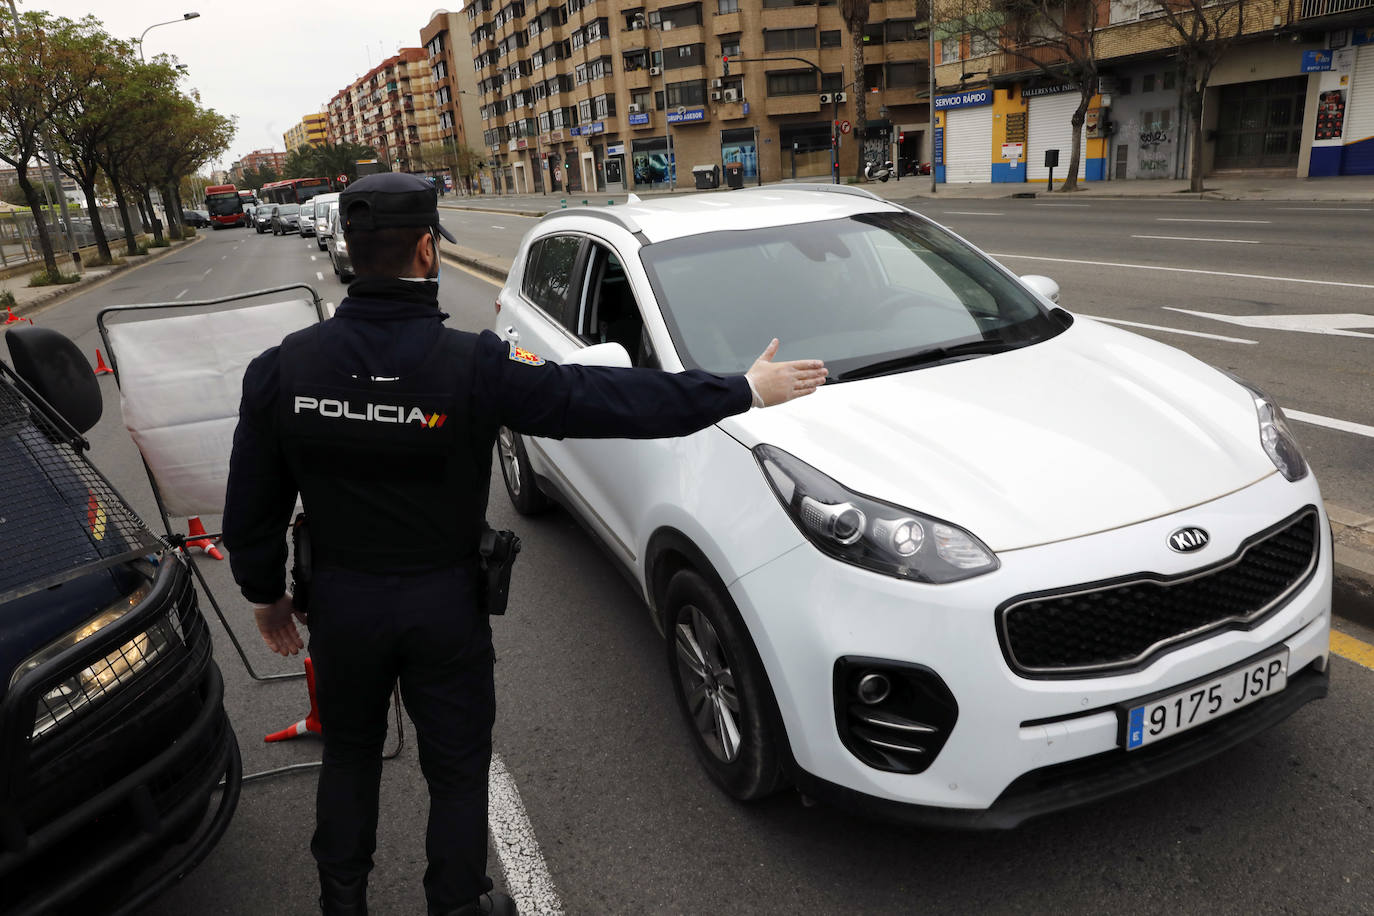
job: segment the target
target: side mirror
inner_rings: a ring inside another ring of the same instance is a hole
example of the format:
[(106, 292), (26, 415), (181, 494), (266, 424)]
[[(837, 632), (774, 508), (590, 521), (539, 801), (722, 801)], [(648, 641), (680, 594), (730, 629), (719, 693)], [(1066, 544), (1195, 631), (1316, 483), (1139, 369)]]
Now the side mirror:
[(1025, 285), (1051, 302), (1058, 303), (1060, 295), (1060, 287), (1058, 283), (1049, 277), (1041, 275), (1024, 275), (1019, 278)]
[(103, 413), (103, 401), (98, 381), (90, 364), (75, 343), (57, 331), (44, 327), (28, 326), (7, 329), (5, 336), (15, 373), (21, 378), (69, 424), (83, 434), (96, 425)]
[(566, 364), (620, 368), (630, 368), (632, 364), (627, 350), (620, 343), (608, 342), (587, 347), (576, 351), (563, 361)]

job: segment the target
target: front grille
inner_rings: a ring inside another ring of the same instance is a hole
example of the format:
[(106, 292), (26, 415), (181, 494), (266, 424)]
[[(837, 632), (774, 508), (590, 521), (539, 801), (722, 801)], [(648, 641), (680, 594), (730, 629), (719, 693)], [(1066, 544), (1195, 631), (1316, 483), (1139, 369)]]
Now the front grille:
[(1140, 666), (1163, 651), (1223, 627), (1250, 627), (1272, 612), (1306, 582), (1316, 565), (1320, 540), (1316, 510), (1311, 506), (1248, 541), (1234, 556), (1218, 564), (1177, 578), (1144, 573), (1121, 580), (1079, 586), (1050, 594), (1018, 597), (999, 609), (999, 635), (1004, 654), (1015, 671), (1032, 676), (1086, 676)]

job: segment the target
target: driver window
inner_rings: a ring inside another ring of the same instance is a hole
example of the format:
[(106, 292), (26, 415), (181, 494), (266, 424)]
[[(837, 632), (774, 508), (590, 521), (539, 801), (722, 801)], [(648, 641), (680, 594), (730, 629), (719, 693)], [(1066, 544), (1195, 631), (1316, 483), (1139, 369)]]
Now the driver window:
[(645, 332), (640, 310), (624, 267), (616, 253), (603, 245), (592, 243), (589, 260), (588, 281), (585, 292), (586, 299), (582, 312), (584, 317), (581, 338), (590, 345), (611, 342), (617, 343), (625, 348), (634, 367), (658, 367), (659, 363)]

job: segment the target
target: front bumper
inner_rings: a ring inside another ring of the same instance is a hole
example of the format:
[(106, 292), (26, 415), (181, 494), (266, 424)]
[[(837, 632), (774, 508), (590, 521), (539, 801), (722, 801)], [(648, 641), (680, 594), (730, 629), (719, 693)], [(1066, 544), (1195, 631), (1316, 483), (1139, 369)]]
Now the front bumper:
[[(998, 554), (1003, 566), (992, 574), (944, 586), (925, 586), (871, 573), (830, 560), (806, 543), (736, 581), (730, 589), (765, 664), (788, 738), (795, 778), (804, 791), (852, 807), (932, 824), (1011, 827), (1027, 818), (1101, 798), (1166, 775), (1242, 741), (1325, 693), (1332, 586), (1330, 533), (1315, 480), (1289, 483), (1276, 473), (1245, 489), (1185, 512), (1086, 537)], [(1319, 561), (1309, 580), (1283, 604), (1247, 628), (1224, 629), (1157, 655), (1137, 668), (1086, 677), (1024, 677), (1011, 670), (998, 639), (995, 609), (1011, 597), (1148, 571), (1173, 577), (1233, 554), (1247, 538), (1309, 505), (1318, 506)], [(945, 683), (957, 704), (958, 718), (932, 763), (920, 773), (891, 773), (865, 764), (844, 746), (837, 725), (831, 673), (839, 658), (868, 657), (929, 668)], [(1117, 706), (1220, 672), (1280, 643), (1289, 646), (1289, 687), (1270, 698), (1142, 750), (1122, 750)], [(1202, 555), (1171, 554), (1164, 546), (1168, 533), (1184, 525), (1201, 525), (1214, 538)]]
[[(70, 904), (109, 913), (133, 913), (200, 862), (222, 836), (236, 807), (243, 776), (237, 743), (223, 707), (223, 680), (210, 655), (210, 637), (184, 566), (168, 559), (155, 586), (138, 610), (19, 680), (0, 709), (4, 784), (0, 793), (0, 877), (6, 914), (46, 914)], [(65, 672), (103, 657), (170, 613), (179, 619), (183, 643), (165, 659), (42, 742), (30, 741), (36, 697)], [(210, 805), (218, 787), (218, 804)]]

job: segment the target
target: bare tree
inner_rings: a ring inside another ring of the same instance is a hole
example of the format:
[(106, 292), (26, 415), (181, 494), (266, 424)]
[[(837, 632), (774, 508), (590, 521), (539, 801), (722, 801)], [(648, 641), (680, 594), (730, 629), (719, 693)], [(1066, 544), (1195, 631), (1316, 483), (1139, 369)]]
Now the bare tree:
[(1093, 0), (936, 0), (936, 16), (946, 13), (950, 20), (943, 24), (950, 30), (966, 33), (983, 46), (984, 54), (975, 49), (970, 58), (999, 53), (1005, 60), (1002, 70), (1033, 70), (1054, 84), (1075, 88), (1080, 100), (1071, 118), (1072, 136), (1067, 176), (1058, 190), (1076, 191), (1082, 158), (1082, 130), (1092, 98), (1098, 91), (1098, 62), (1096, 54), (1096, 39), (1105, 5)]
[(1244, 9), (1246, 0), (1141, 0), (1141, 13), (1158, 10), (1175, 33), (1181, 98), (1188, 114), (1190, 142), (1189, 147), (1189, 165), (1190, 191), (1203, 191), (1202, 142), (1203, 99), (1212, 72), (1219, 61), (1242, 36), (1245, 29)]

